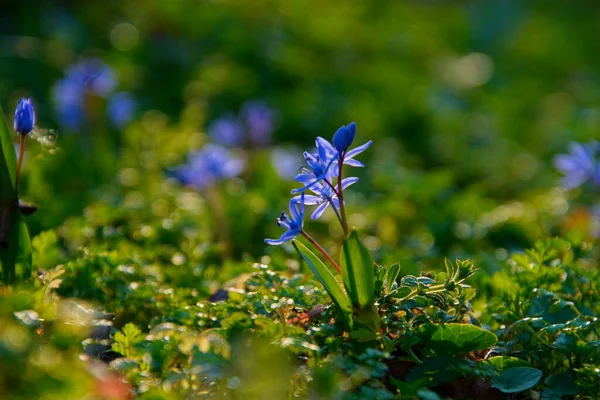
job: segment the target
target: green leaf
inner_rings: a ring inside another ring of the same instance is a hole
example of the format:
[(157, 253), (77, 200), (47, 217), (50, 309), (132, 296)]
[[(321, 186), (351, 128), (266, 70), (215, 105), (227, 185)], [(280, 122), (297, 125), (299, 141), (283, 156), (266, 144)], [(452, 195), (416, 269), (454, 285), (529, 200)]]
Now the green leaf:
[(341, 286), (332, 273), (323, 263), (318, 257), (299, 241), (293, 239), (292, 243), (296, 249), (301, 255), (307, 263), (317, 278), (323, 285), (331, 297), (332, 299), (341, 310), (349, 326), (352, 327), (352, 306), (346, 294)]
[(472, 369), (468, 360), (462, 358), (458, 358), (446, 356), (436, 357), (426, 359), (423, 363), (416, 366), (410, 371), (406, 378), (407, 382), (412, 382), (424, 379), (427, 383), (427, 386), (436, 386), (446, 382), (451, 382), (457, 379), (458, 377), (467, 375)]
[(570, 374), (565, 372), (566, 373), (558, 373), (550, 376), (545, 380), (545, 384), (548, 388), (544, 391), (547, 391), (551, 394), (559, 397), (567, 395), (577, 395), (580, 391), (575, 382)]
[(505, 393), (515, 393), (524, 391), (533, 387), (539, 382), (543, 374), (540, 370), (528, 367), (513, 367), (502, 371), (496, 376), (492, 377), (492, 387), (494, 387)]
[(494, 333), (483, 329), (474, 325), (464, 324), (447, 324), (443, 325), (429, 324), (425, 324), (419, 328), (418, 333), (423, 339), (426, 346), (426, 350), (432, 355), (440, 356), (445, 355), (456, 355), (489, 348), (497, 342), (497, 338)]
[(401, 264), (397, 263), (387, 268), (386, 281), (386, 293), (390, 293), (392, 290), (393, 284), (395, 283), (400, 271), (400, 265)]
[(14, 189), (16, 174), (16, 169), (17, 161), (15, 149), (11, 136), (5, 121), (2, 109), (0, 107), (0, 144), (1, 148), (0, 155), (0, 203), (3, 204), (10, 201), (13, 201), (16, 197)]
[(487, 359), (486, 361), (495, 366), (498, 371), (502, 371), (502, 370), (514, 367), (527, 367), (531, 365), (528, 362), (515, 357), (501, 356), (497, 356)]
[(354, 229), (346, 239), (343, 245), (341, 257), (341, 267), (343, 275), (344, 286), (353, 304), (357, 305), (362, 308), (366, 308), (374, 304), (374, 270), (372, 260), (366, 247), (360, 241), (357, 233)]
[(393, 297), (400, 298), (404, 298), (410, 295), (413, 291), (414, 290), (407, 286), (399, 286), (393, 293)]

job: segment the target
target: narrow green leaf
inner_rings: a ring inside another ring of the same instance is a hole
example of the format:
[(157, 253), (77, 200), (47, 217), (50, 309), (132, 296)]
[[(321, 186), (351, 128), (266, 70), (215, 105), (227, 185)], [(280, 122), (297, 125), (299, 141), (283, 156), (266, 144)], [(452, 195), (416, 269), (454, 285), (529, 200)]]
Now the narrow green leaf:
[(16, 176), (16, 167), (17, 161), (14, 144), (13, 144), (10, 133), (4, 119), (4, 115), (0, 106), (0, 144), (1, 148), (0, 155), (0, 204), (4, 204), (15, 200), (16, 194), (15, 196), (14, 188)]
[(342, 249), (341, 260), (341, 266), (344, 284), (352, 303), (357, 305), (362, 308), (366, 308), (374, 303), (374, 270), (372, 260), (367, 249), (358, 238), (357, 232), (353, 230), (345, 241)]
[(293, 239), (292, 243), (296, 249), (301, 255), (307, 263), (317, 278), (323, 285), (337, 306), (342, 310), (342, 314), (344, 315), (349, 326), (352, 327), (352, 309), (351, 304), (346, 294), (341, 286), (332, 273), (318, 257), (299, 241)]

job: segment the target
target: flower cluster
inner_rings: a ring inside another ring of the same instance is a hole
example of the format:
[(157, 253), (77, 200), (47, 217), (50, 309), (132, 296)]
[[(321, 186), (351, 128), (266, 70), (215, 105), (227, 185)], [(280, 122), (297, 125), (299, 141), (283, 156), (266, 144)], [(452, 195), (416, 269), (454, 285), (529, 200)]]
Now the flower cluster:
[(593, 140), (587, 144), (573, 143), (569, 144), (569, 153), (556, 156), (554, 162), (556, 168), (565, 175), (561, 180), (561, 184), (567, 189), (572, 189), (580, 186), (586, 183), (590, 183), (600, 189), (600, 142)]
[(228, 150), (221, 146), (213, 144), (207, 144), (199, 151), (190, 153), (188, 162), (174, 171), (173, 176), (183, 184), (191, 187), (197, 190), (205, 189), (212, 186), (220, 180), (237, 176), (241, 173), (245, 165), (243, 160), (235, 156)]
[(263, 146), (268, 144), (274, 131), (275, 127), (277, 112), (261, 101), (248, 101), (242, 106), (238, 116), (232, 113), (226, 114), (209, 124), (207, 129), (210, 136), (215, 142), (226, 146), (235, 147), (240, 147), (247, 143), (256, 146)]
[(136, 105), (135, 101), (128, 92), (115, 92), (117, 82), (114, 70), (98, 58), (93, 58), (82, 61), (69, 67), (66, 71), (65, 77), (56, 83), (53, 90), (54, 103), (58, 117), (62, 125), (70, 130), (77, 130), (82, 128), (86, 120), (87, 112), (85, 103), (90, 95), (108, 99), (107, 111), (108, 117), (112, 125), (118, 128), (123, 126), (133, 118)]
[[(358, 181), (356, 177), (343, 178), (343, 166), (364, 167), (362, 163), (353, 158), (365, 150), (372, 144), (372, 140), (354, 149), (348, 150), (352, 143), (356, 134), (356, 124), (352, 123), (347, 126), (340, 127), (334, 135), (332, 143), (321, 137), (316, 138), (316, 153), (304, 152), (305, 164), (295, 178), (302, 186), (292, 191), (296, 196), (291, 199), (290, 204), (291, 220), (284, 212), (277, 221), (278, 225), (286, 228), (286, 232), (277, 240), (269, 239), (264, 240), (269, 244), (281, 244), (305, 233), (303, 227), (304, 205), (317, 205), (311, 216), (312, 219), (318, 219), (329, 206), (333, 209), (346, 235), (348, 234), (348, 230), (344, 207), (343, 193), (346, 188)], [(306, 190), (313, 194), (305, 194)]]

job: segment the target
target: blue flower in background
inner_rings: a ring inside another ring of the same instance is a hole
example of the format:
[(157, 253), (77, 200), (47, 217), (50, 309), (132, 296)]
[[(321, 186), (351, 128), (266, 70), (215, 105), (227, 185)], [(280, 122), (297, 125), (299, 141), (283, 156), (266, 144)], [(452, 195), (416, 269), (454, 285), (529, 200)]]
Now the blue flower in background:
[(210, 137), (216, 142), (223, 145), (231, 147), (240, 147), (248, 143), (257, 146), (263, 146), (269, 143), (273, 132), (275, 128), (275, 119), (277, 112), (261, 101), (248, 101), (242, 105), (239, 117), (231, 113), (222, 116), (209, 124), (207, 130)]
[(108, 101), (107, 110), (108, 116), (110, 121), (114, 127), (118, 128), (122, 127), (132, 120), (135, 113), (136, 103), (130, 94), (126, 92), (118, 92), (111, 96)]
[(209, 124), (207, 130), (210, 136), (215, 142), (226, 146), (237, 147), (243, 144), (244, 136), (244, 128), (237, 117), (231, 113), (214, 121)]
[(14, 129), (18, 134), (25, 135), (29, 134), (32, 130), (35, 124), (35, 113), (34, 108), (32, 102), (30, 98), (22, 98), (19, 102), (16, 108), (14, 116)]
[(278, 147), (274, 147), (271, 152), (271, 162), (276, 172), (280, 178), (286, 179), (290, 179), (294, 178), (302, 165), (304, 159), (299, 155), (299, 151)]
[[(330, 185), (322, 181), (314, 184), (309, 190), (315, 194), (313, 195), (306, 195), (304, 201), (304, 205), (316, 205), (318, 206), (311, 215), (312, 220), (318, 219), (328, 207), (329, 205), (333, 206), (335, 210), (339, 210), (340, 204), (337, 193)], [(344, 190), (351, 185), (357, 182), (359, 179), (355, 177), (350, 177), (342, 180), (342, 190)], [(293, 198), (300, 201), (300, 196), (297, 196)], [(329, 182), (332, 177), (328, 177)], [(303, 177), (299, 179), (308, 179)], [(301, 195), (304, 196), (304, 191)]]
[(231, 154), (231, 152), (221, 146), (214, 144), (207, 144), (199, 151), (191, 153), (187, 163), (174, 172), (175, 178), (185, 185), (201, 190), (211, 186), (221, 180), (238, 176), (242, 171), (245, 165), (243, 160)]
[(565, 175), (561, 180), (561, 183), (565, 189), (571, 189), (580, 186), (589, 181), (600, 188), (600, 164), (597, 159), (600, 154), (600, 143), (594, 140), (587, 144), (573, 143), (569, 144), (569, 153), (556, 156), (554, 162), (556, 168)]
[(248, 101), (242, 106), (240, 114), (242, 120), (248, 131), (250, 141), (257, 145), (265, 145), (270, 142), (274, 129), (276, 112), (265, 103), (261, 101)]
[(265, 239), (265, 243), (272, 245), (279, 245), (285, 242), (293, 239), (302, 233), (303, 228), (304, 208), (304, 193), (299, 199), (295, 198), (291, 199), (289, 204), (290, 216), (289, 216), (283, 211), (277, 221), (277, 225), (286, 229), (279, 239)]
[(115, 127), (121, 127), (132, 119), (135, 109), (135, 100), (125, 92), (113, 93), (117, 85), (115, 73), (113, 69), (98, 58), (84, 60), (71, 66), (66, 70), (65, 77), (54, 84), (53, 93), (54, 103), (58, 118), (63, 126), (70, 130), (80, 130), (85, 123), (86, 117), (85, 103), (88, 95), (92, 95), (104, 98), (109, 98), (107, 110), (110, 121)]

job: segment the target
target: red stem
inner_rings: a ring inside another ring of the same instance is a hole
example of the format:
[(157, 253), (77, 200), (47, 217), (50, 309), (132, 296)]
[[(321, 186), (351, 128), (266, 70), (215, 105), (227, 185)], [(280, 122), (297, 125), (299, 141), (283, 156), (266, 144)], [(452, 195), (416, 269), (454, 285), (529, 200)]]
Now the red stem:
[(21, 170), (22, 162), (24, 154), (25, 144), (25, 135), (20, 135), (20, 140), (19, 153), (16, 172), (15, 187), (15, 192), (18, 200), (19, 190), (19, 186)]
[(349, 233), (348, 229), (344, 203), (342, 185), (343, 176), (342, 174), (344, 157), (344, 153), (341, 152), (339, 162), (338, 185), (338, 197), (340, 204), (340, 211), (342, 218), (342, 225), (344, 232), (345, 237), (348, 237)]
[(341, 276), (342, 273), (341, 269), (339, 266), (327, 252), (309, 235), (306, 232), (302, 231), (301, 234), (324, 256), (337, 271)]

